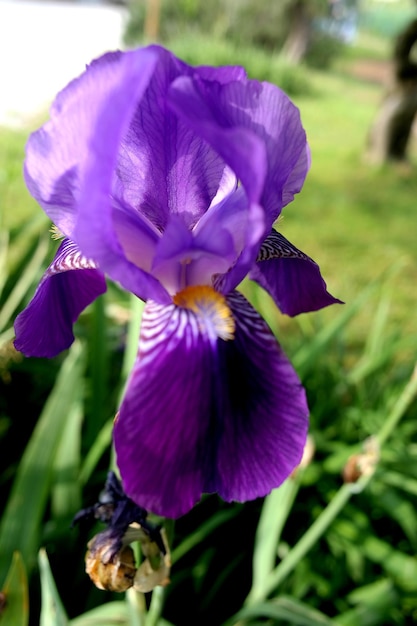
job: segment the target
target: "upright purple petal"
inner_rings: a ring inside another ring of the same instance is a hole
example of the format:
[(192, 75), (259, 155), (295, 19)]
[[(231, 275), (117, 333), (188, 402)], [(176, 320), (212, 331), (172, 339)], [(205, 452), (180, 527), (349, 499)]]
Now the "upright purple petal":
[(100, 295), (106, 291), (106, 283), (103, 274), (96, 268), (94, 263), (85, 258), (74, 243), (67, 239), (61, 243), (52, 263), (45, 273), (30, 303), (17, 317), (15, 321), (15, 348), (27, 356), (44, 357), (50, 358), (55, 356), (60, 352), (70, 347), (74, 339), (72, 327), (82, 311)]
[(200, 77), (197, 72), (193, 79), (182, 77), (173, 83), (170, 94), (170, 102), (178, 116), (182, 117), (216, 149), (235, 172), (248, 192), (249, 199), (261, 203), (267, 214), (268, 229), (278, 217), (282, 209), (301, 189), (310, 164), (310, 155), (304, 130), (301, 124), (299, 111), (283, 91), (274, 85), (246, 79), (234, 80), (216, 86)]
[[(265, 234), (265, 224), (263, 207), (258, 204), (262, 195), (267, 171), (267, 158), (264, 142), (256, 134), (252, 128), (248, 128), (239, 120), (233, 119), (231, 111), (237, 102), (226, 100), (231, 95), (230, 84), (223, 84), (205, 81), (193, 80), (187, 77), (182, 77), (173, 82), (169, 95), (171, 107), (192, 129), (214, 147), (241, 182), (245, 195), (239, 198), (246, 203), (244, 225), (244, 241), (241, 251), (229, 272), (218, 281), (218, 288), (225, 293), (236, 287), (244, 278), (255, 261), (260, 242)], [(249, 86), (249, 81), (244, 81), (249, 101), (254, 96)], [(259, 83), (253, 83), (253, 89), (260, 89)], [(238, 110), (244, 115), (243, 108)], [(201, 219), (206, 220), (205, 216)]]
[[(138, 103), (127, 132), (122, 139), (117, 167), (117, 187), (123, 195), (124, 201), (135, 207), (157, 226), (160, 231), (164, 230), (171, 215), (180, 215), (186, 226), (191, 229), (208, 207), (218, 190), (225, 167), (224, 159), (216, 150), (169, 108), (167, 97), (172, 82), (179, 76), (192, 76), (196, 70), (182, 62), (169, 52), (154, 45), (151, 49), (158, 57), (158, 62), (148, 88)], [(221, 76), (224, 72), (217, 72), (212, 68), (207, 73)]]
[[(259, 201), (265, 181), (267, 165), (264, 142), (256, 135), (253, 129), (247, 128), (242, 123), (230, 118), (230, 110), (237, 104), (228, 98), (231, 94), (231, 85), (241, 85), (235, 82), (222, 85), (211, 81), (198, 81), (186, 76), (181, 76), (173, 82), (170, 89), (168, 102), (177, 115), (181, 119), (220, 154), (229, 167), (233, 170), (245, 188), (250, 203)], [(246, 95), (251, 98), (249, 83), (245, 80)]]
[(139, 352), (114, 429), (114, 437), (118, 463), (126, 493), (141, 506), (167, 517), (177, 517), (187, 512), (200, 498), (203, 492), (218, 492), (223, 499), (241, 501), (263, 496), (283, 481), (300, 461), (307, 433), (308, 411), (304, 391), (296, 374), (265, 323), (241, 295), (236, 293), (226, 298), (235, 322), (235, 338), (227, 341), (219, 337), (209, 307), (205, 314), (187, 308), (147, 303), (143, 317)]
[(302, 313), (314, 311), (341, 301), (334, 297), (327, 291), (326, 284), (321, 275), (319, 266), (309, 257), (295, 247), (280, 233), (273, 230), (262, 245), (257, 262), (251, 271), (249, 277), (256, 282), (270, 294), (281, 311), (291, 317)]

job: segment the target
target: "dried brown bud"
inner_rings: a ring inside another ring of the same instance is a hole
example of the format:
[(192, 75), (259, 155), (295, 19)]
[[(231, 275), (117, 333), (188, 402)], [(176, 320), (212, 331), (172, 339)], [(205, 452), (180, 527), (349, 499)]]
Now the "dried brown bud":
[(99, 589), (118, 592), (122, 592), (132, 587), (136, 573), (136, 566), (133, 551), (130, 546), (125, 546), (109, 561), (105, 558), (109, 548), (100, 542), (96, 549), (97, 535), (88, 544), (89, 549), (86, 555), (86, 571), (92, 581)]
[(351, 455), (347, 461), (343, 469), (343, 479), (345, 483), (349, 483), (356, 482), (360, 478), (362, 474), (360, 468), (360, 460), (361, 454)]
[(374, 437), (370, 437), (364, 441), (362, 452), (349, 457), (343, 470), (343, 478), (345, 483), (355, 483), (363, 476), (370, 476), (374, 472), (379, 459), (379, 446), (377, 441)]

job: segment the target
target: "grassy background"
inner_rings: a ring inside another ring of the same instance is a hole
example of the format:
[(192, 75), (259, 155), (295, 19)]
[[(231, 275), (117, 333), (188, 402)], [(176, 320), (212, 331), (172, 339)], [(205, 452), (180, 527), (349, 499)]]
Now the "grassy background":
[[(225, 505), (211, 495), (175, 525), (173, 582), (167, 589), (164, 619), (181, 626), (185, 611), (202, 625), (261, 623), (281, 624), (404, 625), (417, 621), (417, 515), (414, 508), (417, 491), (416, 408), (405, 403), (400, 411), (398, 401), (414, 367), (416, 348), (415, 318), (417, 249), (415, 244), (416, 144), (413, 139), (409, 167), (370, 167), (363, 159), (366, 135), (384, 89), (379, 79), (370, 79), (389, 57), (390, 43), (373, 32), (363, 32), (355, 45), (328, 71), (286, 67), (281, 60), (256, 50), (241, 51), (224, 42), (185, 40), (172, 42), (172, 48), (190, 62), (245, 62), (251, 76), (274, 80), (289, 92), (299, 107), (312, 150), (312, 167), (303, 191), (285, 211), (279, 227), (290, 240), (319, 263), (330, 291), (347, 303), (291, 320), (278, 314), (267, 297), (246, 283), (242, 288), (254, 300), (289, 353), (305, 385), (311, 409), (311, 432), (316, 448), (314, 460), (298, 479), (264, 500), (242, 505)], [(3, 579), (13, 550), (23, 553), (23, 563), (15, 560), (11, 583), (24, 599), (25, 586), (14, 582), (26, 573), (30, 581), (31, 625), (39, 624), (39, 574), (47, 597), (58, 606), (44, 557), (35, 565), (39, 547), (46, 546), (58, 590), (73, 626), (91, 623), (73, 620), (79, 614), (117, 598), (94, 589), (83, 572), (85, 545), (90, 533), (68, 530), (76, 509), (94, 502), (108, 467), (111, 423), (137, 337), (129, 338), (130, 300), (115, 288), (83, 315), (77, 326), (78, 340), (69, 353), (52, 360), (24, 359), (11, 350), (13, 316), (31, 296), (51, 251), (47, 221), (26, 190), (22, 178), (24, 144), (32, 126), (21, 130), (0, 129), (1, 268), (0, 293), (0, 456), (4, 465), (1, 480), (3, 494), (10, 495), (0, 530), (0, 568)], [(362, 440), (383, 430), (393, 417), (405, 417), (382, 449), (380, 465), (367, 490), (347, 500), (303, 556), (294, 561), (292, 549), (340, 493), (342, 469), (349, 455), (358, 451)], [(289, 573), (265, 597), (265, 606), (252, 605), (253, 617), (231, 618), (242, 606), (254, 580), (255, 565), (265, 567), (265, 552), (274, 567), (286, 562)], [(100, 618), (99, 625), (138, 624), (119, 603), (117, 620)], [(42, 626), (66, 624), (60, 611), (43, 618)], [(268, 515), (269, 508), (269, 532), (255, 534)], [(145, 621), (166, 626), (168, 621)]]

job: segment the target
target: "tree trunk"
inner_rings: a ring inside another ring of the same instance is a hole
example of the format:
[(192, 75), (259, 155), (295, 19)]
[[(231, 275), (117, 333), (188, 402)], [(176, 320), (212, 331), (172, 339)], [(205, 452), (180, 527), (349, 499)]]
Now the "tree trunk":
[(413, 124), (417, 111), (417, 64), (410, 59), (411, 50), (417, 39), (417, 20), (414, 20), (398, 37), (395, 46), (393, 64), (393, 75), (373, 124), (369, 132), (367, 143), (367, 156), (370, 161), (376, 163), (381, 163), (390, 161), (407, 162), (407, 155)]
[(282, 48), (282, 53), (290, 63), (298, 64), (304, 59), (310, 42), (311, 17), (305, 0), (296, 0), (289, 8), (289, 34)]
[(145, 16), (144, 29), (144, 35), (145, 41), (154, 42), (158, 41), (159, 35), (160, 20), (161, 6), (161, 0), (147, 0), (146, 12)]

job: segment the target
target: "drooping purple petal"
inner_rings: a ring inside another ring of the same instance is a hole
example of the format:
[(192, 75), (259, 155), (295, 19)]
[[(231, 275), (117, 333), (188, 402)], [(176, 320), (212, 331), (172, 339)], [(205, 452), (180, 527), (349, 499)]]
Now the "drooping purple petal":
[(17, 317), (15, 321), (15, 348), (27, 356), (45, 357), (49, 358), (53, 357), (70, 346), (74, 339), (72, 327), (82, 311), (100, 295), (106, 291), (106, 284), (104, 276), (96, 267), (94, 263), (84, 257), (72, 240), (65, 239), (60, 245), (53, 261), (45, 273), (37, 289), (33, 298), (25, 309)]
[(235, 339), (227, 341), (215, 337), (210, 320), (189, 309), (148, 303), (143, 317), (139, 352), (114, 429), (114, 438), (118, 464), (126, 493), (141, 506), (166, 517), (177, 517), (187, 512), (200, 498), (203, 492), (216, 492), (227, 501), (252, 499), (266, 494), (285, 479), (301, 459), (307, 431), (308, 411), (304, 391), (296, 374), (265, 323), (240, 294), (235, 293), (226, 298), (236, 323)]
[(222, 437), (218, 447), (216, 490), (225, 501), (244, 501), (266, 495), (285, 480), (301, 460), (307, 436), (309, 412), (304, 389), (293, 367), (265, 322), (240, 293), (234, 292), (226, 298), (236, 321), (236, 335), (234, 341), (218, 343), (218, 351), (220, 370), (217, 374), (222, 401), (218, 403), (219, 414), (224, 416)]
[(207, 336), (201, 334), (195, 314), (174, 305), (165, 306), (148, 302), (143, 313), (139, 351), (114, 428), (114, 439), (118, 465), (126, 494), (146, 509), (168, 517), (178, 517), (190, 509), (200, 499), (203, 488), (206, 450), (211, 446), (211, 440), (207, 439), (212, 401), (211, 394), (212, 347)]
[(273, 230), (262, 245), (257, 262), (251, 271), (249, 277), (256, 282), (269, 293), (283, 313), (293, 316), (303, 313), (318, 310), (329, 305), (342, 302), (328, 293), (325, 282), (321, 275), (319, 266), (309, 257), (295, 247), (280, 233)]

